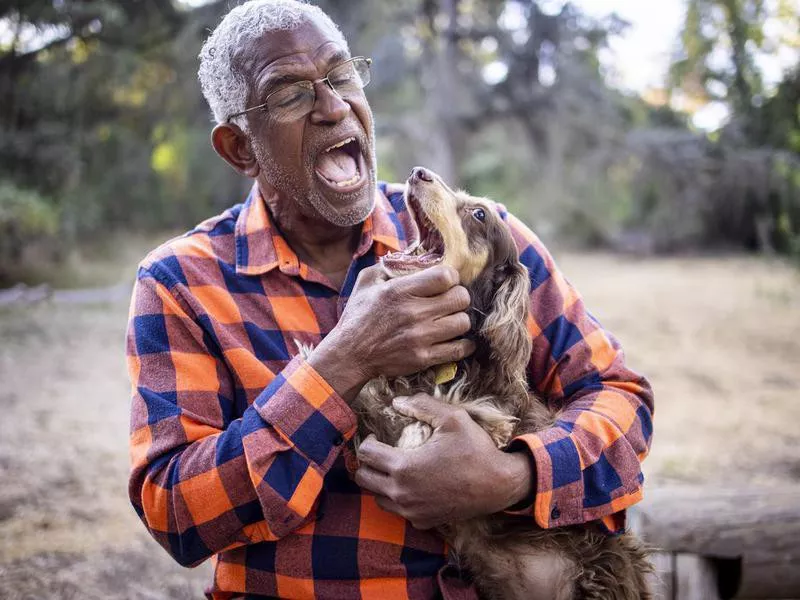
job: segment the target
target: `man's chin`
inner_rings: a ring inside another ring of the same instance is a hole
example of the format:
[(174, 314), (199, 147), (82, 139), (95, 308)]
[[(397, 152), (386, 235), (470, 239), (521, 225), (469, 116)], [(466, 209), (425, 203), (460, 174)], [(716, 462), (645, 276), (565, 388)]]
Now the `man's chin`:
[(370, 173), (364, 176), (361, 182), (351, 190), (341, 191), (333, 187), (327, 182), (320, 181), (318, 175), (313, 195), (309, 199), (315, 210), (325, 220), (336, 226), (343, 227), (352, 226), (363, 222), (369, 216), (374, 206), (376, 195), (376, 181), (374, 176)]

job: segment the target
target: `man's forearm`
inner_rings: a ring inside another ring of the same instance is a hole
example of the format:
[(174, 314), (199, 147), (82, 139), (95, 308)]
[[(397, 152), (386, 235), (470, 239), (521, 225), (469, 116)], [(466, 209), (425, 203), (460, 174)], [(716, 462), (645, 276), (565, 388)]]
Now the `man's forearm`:
[(364, 371), (363, 367), (349, 354), (344, 345), (339, 343), (334, 335), (329, 335), (308, 356), (307, 361), (346, 403), (350, 404), (365, 384), (370, 378)]

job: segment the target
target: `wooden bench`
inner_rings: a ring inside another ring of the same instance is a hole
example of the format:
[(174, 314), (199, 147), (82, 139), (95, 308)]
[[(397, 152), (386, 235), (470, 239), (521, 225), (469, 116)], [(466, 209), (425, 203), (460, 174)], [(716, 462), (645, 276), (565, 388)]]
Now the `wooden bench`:
[(800, 486), (775, 488), (767, 488), (753, 484), (753, 488), (721, 488), (690, 486), (646, 488), (645, 500), (629, 510), (629, 524), (655, 550), (653, 561), (657, 572), (654, 578), (654, 588), (657, 600), (714, 600), (730, 598), (775, 599), (791, 598), (800, 599)]

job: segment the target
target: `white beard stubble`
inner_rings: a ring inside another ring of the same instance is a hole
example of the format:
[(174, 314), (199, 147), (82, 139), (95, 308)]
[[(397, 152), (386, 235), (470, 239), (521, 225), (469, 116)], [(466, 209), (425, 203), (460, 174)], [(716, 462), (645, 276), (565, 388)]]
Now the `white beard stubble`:
[[(301, 213), (311, 217), (317, 215), (333, 225), (340, 227), (348, 227), (364, 222), (374, 208), (377, 191), (377, 162), (374, 143), (368, 146), (372, 169), (367, 163), (368, 179), (366, 187), (342, 196), (345, 200), (343, 209), (332, 206), (325, 197), (312, 183), (316, 177), (312, 156), (304, 156), (303, 163), (308, 179), (308, 187), (304, 188), (301, 182), (287, 173), (285, 169), (274, 161), (258, 139), (252, 138), (252, 146), (260, 168), (269, 182), (282, 197), (294, 202), (299, 206)], [(367, 139), (359, 139), (362, 150), (366, 146)], [(370, 202), (363, 202), (363, 194), (369, 194)], [(373, 125), (371, 139), (375, 139)]]

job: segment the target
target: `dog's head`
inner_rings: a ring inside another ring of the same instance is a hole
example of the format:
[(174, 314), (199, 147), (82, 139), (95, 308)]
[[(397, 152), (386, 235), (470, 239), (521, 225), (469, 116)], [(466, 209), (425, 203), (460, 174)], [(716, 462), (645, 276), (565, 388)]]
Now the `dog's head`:
[[(461, 284), (470, 289), (473, 330), (488, 343), (487, 358), (500, 359), (512, 371), (523, 372), (531, 350), (526, 325), (528, 310), (529, 280), (526, 268), (520, 263), (516, 246), (507, 225), (487, 200), (470, 196), (464, 192), (451, 190), (440, 177), (428, 169), (416, 166), (407, 181), (405, 196), (407, 207), (417, 225), (419, 237), (403, 252), (386, 255), (382, 260), (385, 271), (392, 277), (404, 275), (438, 264), (447, 264), (458, 271)], [(482, 353), (480, 342), (477, 357)]]

